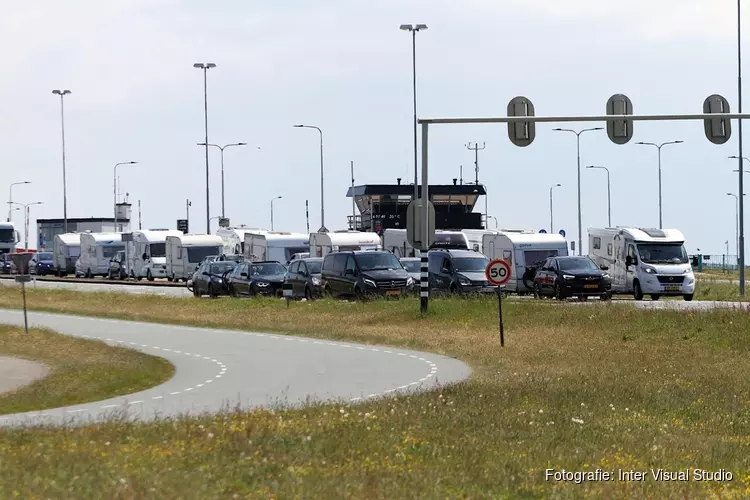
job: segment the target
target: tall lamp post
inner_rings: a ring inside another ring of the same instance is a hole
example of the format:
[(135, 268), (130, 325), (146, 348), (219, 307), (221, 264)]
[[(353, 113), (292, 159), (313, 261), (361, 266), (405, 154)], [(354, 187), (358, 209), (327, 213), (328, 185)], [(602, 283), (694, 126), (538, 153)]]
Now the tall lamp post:
[(735, 194), (731, 193), (726, 194), (735, 198), (735, 235), (736, 245), (737, 257), (739, 260), (739, 196)]
[(210, 234), (210, 196), (209, 173), (209, 149), (208, 130), (207, 107), (207, 71), (217, 66), (213, 63), (195, 63), (192, 67), (203, 70), (204, 76), (204, 110), (205, 132), (205, 156), (206, 190), (206, 227), (207, 234)]
[(65, 142), (64, 119), (64, 96), (71, 94), (71, 90), (59, 90), (57, 89), (52, 91), (53, 94), (60, 96), (61, 112), (61, 125), (62, 147), (62, 163), (63, 185), (63, 206), (64, 232), (68, 233), (67, 210), (67, 202), (66, 179), (66, 165)]
[(320, 188), (321, 194), (321, 228), (317, 231), (323, 233), (328, 232), (324, 222), (324, 167), (323, 144), (323, 133), (321, 129), (316, 126), (298, 124), (293, 126), (296, 128), (306, 128), (318, 130), (320, 137), (320, 178), (321, 184)]
[(26, 204), (15, 202), (10, 203), (18, 205), (24, 207), (23, 209), (25, 216), (24, 243), (24, 249), (28, 252), (28, 242), (29, 220), (29, 213), (30, 215), (29, 207), (33, 205), (40, 205), (44, 203), (40, 201), (38, 202), (34, 202)]
[[(745, 191), (744, 187), (743, 168), (743, 123), (741, 119), (738, 122), (739, 135), (738, 168), (738, 191), (740, 194), (738, 204), (738, 216), (739, 234), (738, 238), (739, 250), (738, 254), (739, 274), (739, 288), (740, 296), (745, 296), (745, 253), (744, 230), (744, 195)], [(737, 57), (738, 79), (737, 83), (738, 87), (738, 112), (742, 114), (742, 71), (741, 48), (741, 0), (737, 0)]]
[(28, 181), (21, 181), (19, 182), (11, 183), (9, 189), (9, 199), (8, 203), (9, 207), (8, 218), (8, 222), (12, 222), (12, 210), (13, 212), (12, 206), (13, 202), (12, 201), (12, 188), (16, 185), (29, 184), (32, 182)]
[(549, 188), (549, 192), (550, 214), (550, 233), (554, 233), (553, 218), (553, 189), (557, 187), (561, 187), (562, 185), (558, 183), (554, 185)]
[(118, 232), (117, 227), (117, 167), (121, 165), (126, 165), (139, 163), (135, 161), (130, 161), (128, 162), (122, 162), (115, 164), (114, 169), (114, 179), (113, 183), (114, 203), (113, 207), (114, 209), (114, 232), (116, 233)]
[(575, 133), (577, 140), (577, 189), (578, 193), (577, 195), (578, 217), (578, 255), (582, 255), (582, 222), (581, 199), (581, 172), (580, 149), (580, 137), (584, 132), (603, 130), (603, 127), (596, 127), (592, 128), (589, 128), (578, 131), (571, 129), (555, 128), (554, 131)]
[(662, 208), (662, 180), (661, 157), (661, 149), (663, 146), (675, 144), (681, 144), (685, 141), (679, 140), (675, 141), (670, 141), (659, 144), (648, 142), (637, 142), (634, 144), (640, 145), (644, 145), (656, 147), (658, 151), (658, 192), (659, 214), (659, 229), (663, 229)]
[(414, 145), (414, 199), (418, 199), (418, 184), (417, 151), (418, 147), (417, 142), (417, 98), (416, 75), (416, 33), (429, 28), (424, 24), (418, 24), (414, 25), (408, 24), (402, 24), (400, 27), (401, 30), (411, 32), (412, 38), (413, 94), (413, 110), (414, 118), (413, 123)]
[(597, 166), (591, 165), (586, 167), (588, 169), (602, 169), (606, 171), (607, 175), (607, 187), (608, 209), (608, 227), (612, 228), (611, 217), (611, 192), (610, 173), (609, 169), (605, 166)]
[[(224, 171), (224, 149), (229, 147), (240, 146), (246, 146), (248, 143), (241, 142), (239, 143), (233, 143), (222, 146), (215, 144), (207, 144), (211, 147), (215, 147), (219, 149), (221, 153), (221, 200), (222, 206), (221, 210), (222, 218), (226, 217), (225, 216), (225, 194)], [(206, 143), (199, 143), (196, 145), (202, 146), (206, 146)]]
[(274, 220), (273, 203), (275, 200), (280, 199), (283, 197), (281, 196), (276, 196), (270, 200), (270, 213), (271, 229), (272, 233), (274, 230)]

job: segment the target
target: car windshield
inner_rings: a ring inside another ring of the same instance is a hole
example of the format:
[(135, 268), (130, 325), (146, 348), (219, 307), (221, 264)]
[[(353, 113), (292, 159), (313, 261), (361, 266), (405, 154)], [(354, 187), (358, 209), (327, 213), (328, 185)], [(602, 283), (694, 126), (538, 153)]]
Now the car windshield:
[(363, 253), (357, 255), (357, 260), (361, 271), (390, 270), (399, 269), (403, 269), (403, 267), (399, 260), (392, 254), (388, 253)]
[(419, 273), (421, 270), (421, 262), (419, 261), (401, 261), (401, 262), (406, 270), (410, 273)]
[(221, 262), (213, 263), (210, 267), (210, 273), (216, 275), (222, 275), (227, 272), (233, 270), (237, 263), (229, 261), (225, 261)]
[(663, 244), (638, 244), (638, 252), (643, 262), (654, 264), (662, 263), (675, 264), (688, 262), (688, 258), (683, 244)]
[(308, 272), (311, 274), (321, 274), (322, 260), (318, 260), (320, 261), (305, 261), (307, 266)]
[(590, 258), (586, 257), (572, 257), (570, 258), (564, 258), (558, 259), (559, 268), (563, 271), (588, 270), (597, 270), (598, 268), (594, 262)]
[(41, 252), (37, 253), (37, 260), (42, 261), (46, 261), (53, 260), (53, 254), (50, 252)]
[(278, 263), (265, 263), (263, 264), (254, 264), (250, 266), (249, 273), (250, 276), (258, 275), (261, 276), (277, 275), (286, 273), (286, 268)]
[(486, 258), (476, 257), (464, 257), (462, 258), (455, 258), (454, 261), (455, 270), (458, 272), (484, 272), (490, 260)]
[(150, 257), (165, 257), (166, 255), (165, 243), (152, 243), (149, 245), (150, 249)]
[(15, 241), (15, 237), (14, 230), (9, 228), (2, 228), (4, 229), (0, 229), (0, 242), (8, 243), (12, 243)]
[(118, 251), (124, 251), (124, 245), (109, 245), (102, 247), (102, 254), (104, 258), (111, 258), (116, 255)]

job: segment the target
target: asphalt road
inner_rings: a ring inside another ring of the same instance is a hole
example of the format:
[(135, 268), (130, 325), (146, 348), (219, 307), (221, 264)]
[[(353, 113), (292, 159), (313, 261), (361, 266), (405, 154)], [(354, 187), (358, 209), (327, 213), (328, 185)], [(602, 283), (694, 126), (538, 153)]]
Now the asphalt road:
[[(464, 363), (444, 356), (400, 349), (268, 334), (176, 326), (29, 312), (30, 326), (46, 327), (64, 334), (99, 340), (163, 357), (175, 365), (176, 372), (173, 378), (160, 386), (130, 395), (97, 402), (37, 412), (0, 416), (0, 425), (47, 424), (84, 424), (116, 414), (140, 420), (219, 411), (224, 408), (294, 405), (309, 401), (335, 400), (352, 403), (375, 397), (435, 388), (468, 378), (472, 370)], [(23, 325), (22, 311), (0, 310), (0, 323)]]
[[(35, 288), (66, 290), (89, 292), (109, 292), (139, 294), (149, 294), (173, 297), (192, 297), (192, 293), (184, 286), (172, 286), (168, 287), (162, 286), (134, 285), (124, 285), (102, 280), (102, 283), (85, 283), (50, 281), (37, 281), (26, 284), (30, 288)], [(0, 280), (0, 286), (19, 287), (20, 285), (10, 280)]]

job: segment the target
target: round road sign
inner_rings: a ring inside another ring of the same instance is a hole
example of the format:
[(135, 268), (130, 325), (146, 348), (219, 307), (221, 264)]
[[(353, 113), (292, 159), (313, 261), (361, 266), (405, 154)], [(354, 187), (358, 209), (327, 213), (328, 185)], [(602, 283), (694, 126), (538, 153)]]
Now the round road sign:
[(487, 280), (492, 284), (497, 286), (501, 286), (505, 284), (509, 281), (511, 273), (510, 265), (507, 261), (500, 259), (495, 259), (488, 264), (485, 272)]

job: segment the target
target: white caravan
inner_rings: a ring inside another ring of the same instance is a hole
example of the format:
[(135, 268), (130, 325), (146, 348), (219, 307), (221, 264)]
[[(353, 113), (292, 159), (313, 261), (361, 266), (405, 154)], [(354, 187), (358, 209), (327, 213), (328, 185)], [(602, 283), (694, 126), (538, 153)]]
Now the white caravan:
[(629, 227), (619, 227), (602, 229), (589, 228), (589, 256), (597, 265), (608, 267), (612, 283), (612, 293), (625, 294), (633, 294), (637, 300), (642, 300), (644, 295), (650, 295), (653, 300), (657, 300), (662, 296), (683, 296), (686, 301), (692, 300), (695, 289), (695, 279), (684, 244), (685, 239), (682, 233), (675, 229), (648, 229)]
[(549, 257), (568, 255), (567, 243), (564, 237), (558, 234), (539, 233), (530, 231), (497, 231), (483, 236), (482, 253), (490, 259), (502, 259), (508, 261), (511, 265), (511, 275), (505, 289), (511, 292), (524, 294), (533, 291), (533, 283), (537, 268)]
[(223, 255), (224, 243), (221, 237), (214, 235), (188, 234), (181, 234), (176, 236), (167, 236), (165, 243), (166, 263), (166, 271), (168, 278), (174, 281), (182, 280), (187, 281), (193, 274), (199, 265), (206, 257)]
[[(410, 244), (407, 239), (406, 229), (385, 229), (383, 237), (383, 248), (395, 254), (398, 258), (407, 257), (420, 257), (421, 253), (419, 249), (414, 249)], [(436, 230), (435, 235), (435, 240), (431, 248), (472, 249), (469, 238), (464, 231), (458, 231)], [(481, 244), (476, 248), (477, 252), (481, 247)]]
[(226, 255), (246, 255), (244, 249), (245, 237), (246, 233), (263, 234), (270, 232), (264, 229), (243, 227), (239, 226), (240, 227), (222, 227), (217, 230), (216, 235), (221, 237), (224, 243), (224, 248), (222, 253)]
[(132, 232), (132, 242), (127, 242), (127, 271), (129, 276), (139, 280), (145, 277), (150, 281), (156, 278), (168, 277), (166, 270), (166, 237), (171, 236), (181, 236), (183, 232), (176, 230), (143, 230)]
[(76, 262), (81, 255), (81, 241), (79, 233), (66, 233), (56, 235), (53, 241), (53, 252), (55, 267), (55, 274), (58, 276), (65, 276), (68, 274), (75, 274), (75, 268)]
[(250, 260), (255, 261), (276, 261), (284, 265), (288, 263), (294, 255), (299, 253), (308, 252), (309, 246), (309, 235), (301, 233), (279, 232), (267, 232), (260, 234), (249, 232), (245, 234), (244, 249), (244, 256)]
[(97, 275), (108, 276), (110, 261), (118, 251), (125, 251), (125, 245), (121, 239), (121, 233), (80, 233), (80, 271), (87, 279)]
[(494, 234), (498, 231), (487, 230), (481, 229), (462, 229), (461, 232), (466, 235), (468, 242), (468, 248), (477, 252), (481, 252), (483, 247), (483, 239), (485, 235)]
[(12, 252), (16, 249), (16, 244), (20, 241), (20, 237), (19, 233), (12, 222), (0, 222), (0, 253), (7, 253)]
[(309, 252), (311, 257), (323, 257), (330, 252), (341, 251), (379, 250), (383, 249), (380, 237), (377, 233), (370, 232), (348, 231), (340, 232), (314, 233), (309, 234)]

